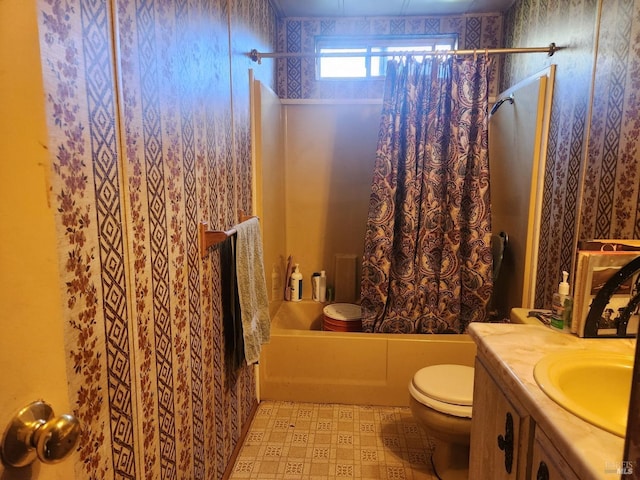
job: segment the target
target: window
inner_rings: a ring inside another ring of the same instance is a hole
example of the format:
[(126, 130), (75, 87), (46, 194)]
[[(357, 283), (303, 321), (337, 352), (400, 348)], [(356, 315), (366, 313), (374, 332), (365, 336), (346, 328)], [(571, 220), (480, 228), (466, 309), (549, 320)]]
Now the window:
[[(389, 55), (376, 55), (391, 52), (449, 51), (456, 48), (457, 40), (455, 35), (428, 35), (411, 36), (401, 35), (403, 36), (367, 37), (316, 37), (316, 53), (320, 54), (317, 61), (317, 78), (323, 79), (372, 78), (384, 76), (388, 59), (393, 57)], [(417, 60), (421, 60), (422, 56), (416, 55)]]

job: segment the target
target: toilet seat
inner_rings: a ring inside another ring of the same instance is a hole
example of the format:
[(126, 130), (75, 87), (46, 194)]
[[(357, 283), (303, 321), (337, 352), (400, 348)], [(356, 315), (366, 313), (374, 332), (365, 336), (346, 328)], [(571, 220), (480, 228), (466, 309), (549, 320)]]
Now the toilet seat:
[(419, 402), (439, 412), (459, 417), (471, 418), (472, 408), (474, 368), (466, 366), (445, 364), (426, 367), (419, 370), (414, 376), (409, 386), (410, 394)]

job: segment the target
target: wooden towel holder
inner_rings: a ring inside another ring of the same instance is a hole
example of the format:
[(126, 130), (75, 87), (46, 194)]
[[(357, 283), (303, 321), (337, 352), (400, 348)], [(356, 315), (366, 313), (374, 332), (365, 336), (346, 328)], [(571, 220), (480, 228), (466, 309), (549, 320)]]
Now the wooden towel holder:
[[(209, 248), (219, 244), (237, 233), (237, 231), (235, 227), (225, 231), (217, 230), (208, 230), (208, 222), (201, 221), (198, 226), (199, 232), (199, 244), (201, 257), (206, 257)], [(239, 224), (255, 217), (250, 215), (246, 215), (243, 210), (238, 210)]]

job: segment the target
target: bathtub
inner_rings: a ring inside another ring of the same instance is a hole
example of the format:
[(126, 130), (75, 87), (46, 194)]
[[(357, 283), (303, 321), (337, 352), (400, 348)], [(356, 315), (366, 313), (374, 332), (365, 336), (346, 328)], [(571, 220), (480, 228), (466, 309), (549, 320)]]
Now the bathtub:
[(475, 344), (468, 335), (377, 334), (330, 332), (321, 331), (322, 304), (308, 300), (299, 302), (282, 302), (272, 316), (270, 343), (263, 346), (258, 372), (260, 400), (277, 400), (307, 402), (395, 406), (408, 406), (408, 384), (414, 373), (424, 366), (446, 363), (473, 366), (476, 352)]

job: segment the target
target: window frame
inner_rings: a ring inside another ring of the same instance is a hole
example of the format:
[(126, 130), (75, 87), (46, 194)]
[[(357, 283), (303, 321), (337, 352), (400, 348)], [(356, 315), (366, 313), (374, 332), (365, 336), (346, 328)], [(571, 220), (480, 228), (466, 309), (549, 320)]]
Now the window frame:
[[(315, 37), (315, 52), (317, 56), (315, 62), (315, 72), (316, 80), (323, 81), (342, 81), (349, 80), (358, 81), (384, 78), (386, 67), (386, 62), (392, 55), (375, 57), (380, 58), (379, 73), (372, 73), (372, 50), (380, 48), (383, 53), (390, 48), (402, 48), (409, 49), (413, 47), (425, 47), (426, 51), (430, 46), (433, 52), (439, 44), (447, 43), (453, 51), (458, 48), (458, 35), (454, 33), (449, 34), (419, 34), (385, 35), (334, 36), (321, 35)], [(322, 58), (321, 54), (323, 49), (361, 49), (366, 51), (361, 53), (357, 52), (352, 56), (338, 58), (353, 58), (364, 59), (365, 76), (322, 76)]]

